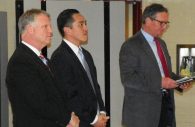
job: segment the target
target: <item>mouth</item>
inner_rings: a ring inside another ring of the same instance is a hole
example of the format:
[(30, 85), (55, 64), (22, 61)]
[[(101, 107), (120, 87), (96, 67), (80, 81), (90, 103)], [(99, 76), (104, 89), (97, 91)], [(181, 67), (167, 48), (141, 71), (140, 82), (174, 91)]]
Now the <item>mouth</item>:
[(52, 38), (54, 36), (52, 34), (48, 36), (48, 38)]
[(53, 33), (51, 33), (47, 36), (52, 37), (53, 35)]
[(52, 40), (52, 36), (48, 36), (48, 40), (51, 41)]
[(84, 35), (88, 35), (88, 32), (84, 32)]

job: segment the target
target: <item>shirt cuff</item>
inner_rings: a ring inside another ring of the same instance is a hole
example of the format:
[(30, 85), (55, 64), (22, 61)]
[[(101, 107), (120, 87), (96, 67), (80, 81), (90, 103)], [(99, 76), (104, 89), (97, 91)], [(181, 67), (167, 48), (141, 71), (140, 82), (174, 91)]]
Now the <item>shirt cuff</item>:
[[(95, 117), (95, 118), (91, 124), (92, 125), (94, 125), (98, 120), (99, 113), (97, 113)], [(104, 111), (100, 111), (100, 114), (105, 114), (106, 116), (106, 112)]]
[(100, 114), (105, 114), (106, 116), (106, 112), (104, 111), (100, 111)]
[(99, 113), (95, 116), (95, 118), (91, 124), (92, 125), (93, 125), (98, 121), (98, 117)]

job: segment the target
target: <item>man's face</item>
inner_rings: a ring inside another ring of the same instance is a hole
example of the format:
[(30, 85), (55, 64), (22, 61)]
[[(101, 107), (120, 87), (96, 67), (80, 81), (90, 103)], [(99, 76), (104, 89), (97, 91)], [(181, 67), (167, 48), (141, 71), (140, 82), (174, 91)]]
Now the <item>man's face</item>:
[(35, 22), (31, 25), (33, 25), (33, 37), (37, 44), (38, 43), (42, 46), (40, 47), (44, 47), (50, 44), (51, 42), (52, 37), (53, 33), (52, 35), (52, 30), (51, 25), (50, 18), (45, 15), (41, 14), (42, 15), (38, 15), (35, 19)]
[(166, 30), (168, 27), (169, 20), (169, 16), (168, 13), (164, 12), (160, 12), (162, 13), (157, 13), (155, 18), (149, 18), (150, 22), (149, 28), (151, 33), (154, 37), (158, 37), (163, 35), (163, 34)]
[(72, 24), (71, 28), (69, 28), (70, 32), (69, 37), (71, 38), (71, 42), (72, 41), (78, 45), (81, 45), (87, 43), (88, 37), (88, 31), (87, 24), (85, 19), (82, 15), (78, 13), (79, 14), (74, 14), (73, 17), (74, 20)]

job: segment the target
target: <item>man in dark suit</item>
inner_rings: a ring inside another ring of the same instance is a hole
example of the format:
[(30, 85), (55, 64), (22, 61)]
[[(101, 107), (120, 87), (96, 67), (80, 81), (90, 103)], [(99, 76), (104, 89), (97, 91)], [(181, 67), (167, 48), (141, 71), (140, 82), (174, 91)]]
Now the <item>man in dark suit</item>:
[(93, 126), (98, 127), (105, 127), (108, 119), (106, 115), (105, 109), (100, 90), (100, 87), (98, 83), (97, 78), (96, 68), (93, 61), (92, 57), (88, 51), (80, 46), (87, 42), (88, 36), (88, 30), (85, 18), (80, 14), (78, 10), (74, 9), (68, 9), (61, 12), (58, 17), (57, 20), (58, 29), (63, 39), (60, 45), (54, 52), (51, 58), (51, 62), (54, 68), (54, 74), (57, 78), (59, 82), (58, 84), (65, 101), (67, 102), (67, 106), (69, 111), (74, 111), (78, 116), (80, 120), (80, 127), (89, 127)]
[[(177, 87), (176, 82), (174, 79), (178, 77), (172, 72), (171, 65), (171, 61), (165, 42), (159, 38), (164, 32), (167, 29), (169, 21), (168, 22), (169, 17), (167, 8), (160, 4), (152, 4), (145, 8), (142, 17), (142, 29), (138, 32), (132, 37), (127, 40), (123, 44), (121, 48), (119, 61), (120, 65), (121, 80), (124, 87), (125, 94), (124, 99), (122, 122), (125, 126), (130, 127), (175, 127), (175, 113), (174, 96), (173, 89)], [(188, 84), (183, 84), (185, 85), (181, 87), (182, 89), (188, 87)]]
[(6, 81), (7, 85), (9, 100), (10, 100), (13, 114), (13, 126), (16, 127), (65, 127), (66, 125), (72, 127), (78, 127), (79, 123), (78, 117), (72, 113), (72, 117), (70, 114), (67, 114), (65, 102), (63, 100), (56, 86), (55, 78), (50, 70), (49, 63), (47, 63), (48, 60), (41, 55), (41, 51), (43, 47), (47, 46), (51, 41), (52, 36), (52, 32), (50, 18), (49, 14), (44, 11), (36, 9), (32, 9), (25, 12), (20, 18), (18, 23), (22, 41), (16, 49), (9, 61), (7, 69)]

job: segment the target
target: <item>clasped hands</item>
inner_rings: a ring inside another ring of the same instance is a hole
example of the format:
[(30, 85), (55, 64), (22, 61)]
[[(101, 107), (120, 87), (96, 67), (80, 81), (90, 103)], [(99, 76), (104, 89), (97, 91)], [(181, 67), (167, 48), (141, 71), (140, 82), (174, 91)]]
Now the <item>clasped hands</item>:
[(106, 127), (106, 124), (109, 119), (109, 116), (105, 116), (107, 115), (103, 113), (100, 113), (98, 116), (98, 118), (97, 122), (92, 126), (97, 127)]
[(72, 112), (71, 115), (71, 119), (68, 125), (68, 126), (65, 127), (79, 127), (79, 125), (80, 121), (78, 116), (74, 114), (76, 113)]
[[(92, 126), (97, 127), (106, 127), (106, 124), (109, 119), (109, 116), (105, 116), (107, 115), (103, 113), (100, 113), (98, 116), (98, 118), (97, 122)], [(71, 119), (67, 127), (79, 127), (79, 125), (80, 121), (78, 116), (74, 114), (76, 113), (72, 112), (71, 115)]]

